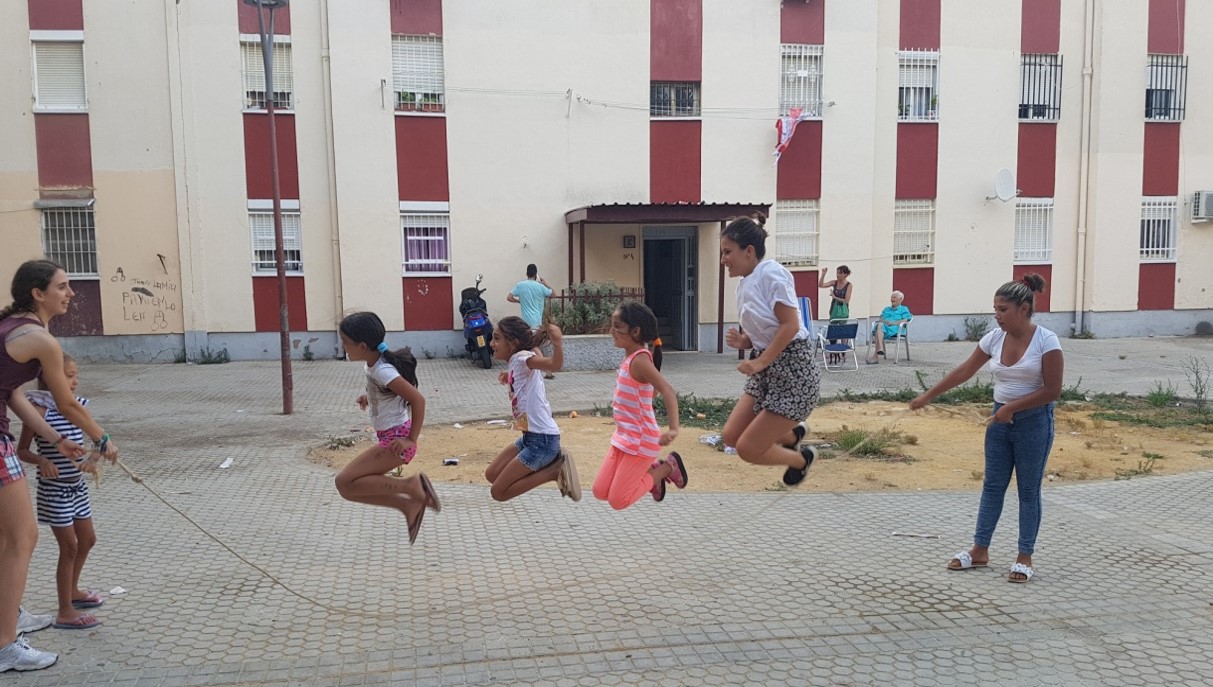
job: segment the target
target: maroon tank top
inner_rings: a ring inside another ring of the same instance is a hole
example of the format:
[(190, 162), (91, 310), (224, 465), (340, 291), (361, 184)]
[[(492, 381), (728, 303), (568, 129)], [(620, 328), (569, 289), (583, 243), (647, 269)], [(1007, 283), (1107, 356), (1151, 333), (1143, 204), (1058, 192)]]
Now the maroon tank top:
[(13, 439), (9, 431), (8, 402), (13, 392), (26, 383), (36, 378), (40, 372), (40, 363), (36, 358), (24, 363), (18, 363), (9, 356), (5, 342), (12, 331), (24, 325), (35, 324), (41, 326), (41, 322), (35, 319), (20, 317), (8, 317), (0, 321), (0, 435)]

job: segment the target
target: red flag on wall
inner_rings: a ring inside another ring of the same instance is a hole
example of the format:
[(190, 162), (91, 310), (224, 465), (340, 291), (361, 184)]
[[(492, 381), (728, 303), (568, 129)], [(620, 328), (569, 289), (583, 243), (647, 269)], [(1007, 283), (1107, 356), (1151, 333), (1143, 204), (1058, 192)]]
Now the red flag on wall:
[(775, 125), (778, 136), (778, 142), (773, 153), (775, 160), (775, 164), (777, 164), (782, 154), (789, 145), (797, 125), (802, 119), (803, 108), (792, 108), (787, 115), (780, 118)]

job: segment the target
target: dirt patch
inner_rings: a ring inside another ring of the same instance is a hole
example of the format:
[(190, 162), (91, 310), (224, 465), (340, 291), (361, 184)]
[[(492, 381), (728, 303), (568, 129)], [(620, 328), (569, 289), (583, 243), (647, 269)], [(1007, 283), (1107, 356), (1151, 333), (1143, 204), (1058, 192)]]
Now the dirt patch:
[[(816, 410), (810, 419), (809, 442), (827, 446), (808, 480), (797, 490), (824, 491), (874, 491), (978, 488), (983, 475), (983, 435), (988, 406), (932, 406), (915, 414), (907, 411), (905, 404), (870, 402), (866, 403), (831, 403)], [(1046, 484), (1121, 478), (1146, 478), (1132, 472), (1150, 469), (1157, 475), (1213, 468), (1213, 432), (1132, 426), (1091, 418), (1092, 408), (1062, 408), (1056, 414), (1056, 440), (1049, 461)], [(405, 471), (421, 469), (437, 482), (484, 484), (483, 472), (494, 456), (518, 436), (506, 425), (475, 422), (458, 427), (426, 424), (417, 459)], [(685, 426), (671, 448), (683, 455), (691, 479), (687, 490), (705, 492), (751, 492), (784, 490), (779, 469), (753, 466), (698, 440), (717, 431)], [(612, 419), (582, 412), (578, 417), (558, 416), (563, 446), (575, 456), (584, 488), (588, 489), (608, 446), (613, 427)], [(370, 445), (368, 427), (356, 427), (348, 437), (336, 437), (329, 444), (353, 442), (351, 446), (318, 447), (308, 454), (311, 461), (339, 469)], [(892, 441), (876, 456), (860, 456), (870, 443), (849, 455), (837, 445), (846, 431), (884, 432)], [(442, 465), (447, 458), (458, 458), (458, 465)]]

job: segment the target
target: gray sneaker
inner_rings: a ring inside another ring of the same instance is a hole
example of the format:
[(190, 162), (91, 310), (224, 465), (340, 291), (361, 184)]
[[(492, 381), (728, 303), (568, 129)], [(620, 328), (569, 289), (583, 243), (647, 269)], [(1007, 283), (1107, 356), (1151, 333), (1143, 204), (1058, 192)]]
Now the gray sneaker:
[(49, 615), (41, 615), (31, 614), (22, 607), (19, 610), (17, 629), (18, 634), (35, 632), (49, 627), (53, 622), (53, 616)]
[(576, 467), (571, 454), (562, 449), (557, 460), (562, 460), (559, 472), (557, 476), (557, 484), (561, 495), (570, 498), (575, 502), (580, 501), (582, 492)]
[(19, 636), (13, 643), (0, 649), (0, 673), (10, 670), (27, 671), (43, 669), (49, 667), (57, 662), (58, 654), (33, 649), (25, 640), (23, 636)]

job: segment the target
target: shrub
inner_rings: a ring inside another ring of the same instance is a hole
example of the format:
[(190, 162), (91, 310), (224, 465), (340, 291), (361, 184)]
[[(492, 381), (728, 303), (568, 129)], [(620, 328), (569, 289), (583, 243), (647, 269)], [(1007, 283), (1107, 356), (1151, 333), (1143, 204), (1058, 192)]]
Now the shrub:
[(633, 298), (642, 298), (642, 294), (625, 292), (611, 280), (603, 282), (585, 282), (570, 286), (566, 296), (549, 300), (549, 316), (551, 321), (557, 324), (566, 335), (606, 333), (609, 329), (611, 316), (616, 307), (625, 300)]

